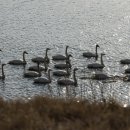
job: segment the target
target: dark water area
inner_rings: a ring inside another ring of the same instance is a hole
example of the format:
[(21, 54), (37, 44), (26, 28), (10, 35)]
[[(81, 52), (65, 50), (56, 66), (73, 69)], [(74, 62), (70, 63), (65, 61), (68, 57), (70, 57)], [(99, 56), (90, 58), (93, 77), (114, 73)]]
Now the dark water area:
[[(63, 54), (66, 45), (70, 45), (69, 46), (68, 52), (74, 56), (71, 61), (73, 68), (77, 67), (80, 69), (77, 71), (78, 87), (61, 87), (57, 85), (57, 78), (52, 76), (52, 83), (49, 85), (33, 85), (33, 79), (27, 79), (23, 77), (24, 68), (20, 66), (5, 65), (5, 73), (6, 77), (4, 82), (0, 81), (0, 95), (5, 99), (10, 99), (23, 98), (28, 99), (36, 95), (47, 95), (55, 97), (75, 97), (90, 98), (95, 94), (97, 99), (101, 96), (100, 88), (103, 87), (104, 95), (106, 98), (111, 96), (125, 103), (129, 103), (130, 83), (123, 83), (122, 81), (118, 81), (113, 83), (103, 83), (98, 81), (82, 80), (79, 78), (83, 75), (89, 75), (93, 72), (87, 69), (87, 64), (94, 62), (93, 60), (88, 60), (82, 57), (82, 53), (85, 51), (95, 51), (95, 43), (100, 45), (99, 53), (105, 53), (106, 55), (104, 58), (105, 68), (102, 70), (109, 75), (123, 75), (124, 71), (128, 67), (127, 65), (123, 66), (119, 63), (120, 59), (128, 58), (130, 57), (130, 53), (129, 49), (130, 45), (130, 7), (129, 9), (130, 1), (128, 0), (85, 0), (76, 1), (72, 0), (26, 0), (1, 0), (0, 5), (0, 48), (4, 51), (0, 53), (1, 63), (6, 63), (10, 60), (15, 59), (22, 59), (22, 53), (25, 49), (29, 53), (26, 57), (28, 63), (26, 66), (25, 70), (31, 65), (35, 64), (31, 62), (31, 58), (44, 55), (47, 47), (51, 48), (48, 54), (49, 58), (58, 53)], [(50, 67), (54, 71), (53, 65), (57, 63), (51, 60)], [(93, 90), (94, 94), (92, 94), (92, 88)], [(91, 81), (91, 87), (89, 86)], [(44, 72), (42, 76), (44, 77)]]

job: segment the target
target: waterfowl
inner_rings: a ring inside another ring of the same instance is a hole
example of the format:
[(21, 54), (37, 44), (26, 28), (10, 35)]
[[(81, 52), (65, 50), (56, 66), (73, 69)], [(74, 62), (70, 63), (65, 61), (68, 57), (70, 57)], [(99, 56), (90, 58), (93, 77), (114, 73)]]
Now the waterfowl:
[(44, 66), (38, 66), (40, 67), (36, 66), (30, 66), (28, 69), (28, 70), (33, 71), (37, 71), (37, 72), (41, 71), (45, 71), (46, 72), (48, 68), (47, 64), (48, 63), (44, 62)]
[(105, 66), (103, 62), (103, 55), (106, 55), (103, 53), (101, 53), (101, 64), (97, 63), (88, 64), (87, 68), (92, 69), (103, 69)]
[(79, 68), (74, 68), (73, 73), (73, 80), (69, 79), (58, 79), (57, 82), (59, 85), (72, 85), (76, 86), (77, 85), (77, 81), (76, 76), (75, 74), (78, 69)]
[(96, 51), (95, 49), (96, 52), (95, 53), (89, 52), (85, 52), (83, 53), (83, 57), (92, 58), (92, 57), (96, 59), (97, 61), (98, 57), (97, 48), (100, 47), (97, 43), (96, 46)]
[(25, 54), (29, 54), (25, 51), (23, 53), (23, 60), (13, 60), (8, 62), (8, 64), (15, 65), (26, 65), (27, 63), (25, 59)]
[(50, 50), (50, 48), (46, 48), (46, 50), (45, 57), (40, 57), (32, 58), (33, 63), (34, 62), (38, 62), (43, 63), (46, 61), (48, 64), (50, 60), (48, 56), (48, 50)]
[(67, 57), (68, 59), (68, 52), (67, 51), (69, 46), (66, 46), (65, 55), (66, 56), (62, 55), (58, 54), (59, 55), (52, 56), (52, 60), (66, 60)]
[(7, 64), (2, 64), (2, 76), (1, 74), (0, 79), (4, 80), (5, 79), (4, 68), (4, 66)]
[(46, 77), (42, 77), (36, 78), (34, 79), (34, 83), (41, 84), (47, 84), (51, 83), (51, 79), (50, 74), (51, 69), (49, 69), (48, 72), (48, 78)]
[(71, 68), (70, 57), (72, 57), (72, 55), (70, 53), (68, 56), (68, 59), (66, 59), (66, 63), (59, 64), (55, 64), (54, 67), (55, 68), (60, 69)]
[(37, 63), (39, 72), (33, 71), (29, 71), (24, 73), (24, 77), (29, 77), (27, 78), (36, 77), (40, 77), (41, 75), (41, 71), (39, 69), (39, 63)]
[(65, 70), (61, 70), (53, 71), (53, 75), (58, 76), (69, 76), (70, 75), (69, 68), (67, 67), (65, 72)]

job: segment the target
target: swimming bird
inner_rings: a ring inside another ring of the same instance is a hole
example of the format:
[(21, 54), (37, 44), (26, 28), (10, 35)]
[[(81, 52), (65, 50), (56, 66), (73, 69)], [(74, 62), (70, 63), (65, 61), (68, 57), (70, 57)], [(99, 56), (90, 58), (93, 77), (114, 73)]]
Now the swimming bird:
[(69, 79), (58, 79), (57, 82), (59, 85), (72, 85), (76, 86), (77, 85), (77, 81), (76, 76), (75, 74), (78, 69), (79, 68), (74, 68), (73, 73), (73, 80)]
[(70, 53), (68, 56), (68, 59), (66, 59), (66, 63), (56, 64), (55, 63), (54, 68), (60, 69), (71, 68), (70, 57), (72, 57), (72, 55)]
[(23, 60), (13, 60), (8, 62), (8, 64), (15, 65), (26, 65), (27, 63), (25, 59), (25, 54), (29, 54), (25, 51), (23, 53)]
[(101, 64), (97, 63), (88, 64), (87, 68), (92, 69), (103, 69), (105, 66), (103, 62), (103, 55), (106, 55), (103, 53), (101, 53)]
[(130, 59), (124, 59), (119, 61), (121, 62), (119, 63), (124, 64), (130, 64)]
[(85, 52), (83, 53), (83, 57), (92, 58), (92, 57), (96, 59), (97, 61), (98, 57), (97, 48), (100, 47), (97, 43), (96, 46), (96, 52), (95, 53), (89, 52)]
[(41, 84), (47, 84), (51, 83), (51, 79), (50, 74), (51, 69), (49, 69), (48, 72), (48, 78), (46, 77), (42, 77), (36, 78), (34, 79), (34, 83)]
[(50, 48), (46, 48), (46, 50), (45, 57), (40, 57), (32, 58), (33, 63), (34, 62), (38, 62), (43, 63), (46, 61), (48, 64), (50, 61), (50, 60), (48, 56), (48, 50), (50, 50)]
[(44, 62), (44, 66), (38, 66), (40, 67), (36, 66), (30, 66), (28, 69), (28, 70), (40, 72), (38, 71), (45, 71), (46, 72), (48, 68), (47, 64), (48, 63)]
[(67, 51), (69, 46), (66, 46), (65, 55), (66, 56), (62, 55), (58, 54), (59, 55), (52, 56), (52, 60), (58, 60), (56, 61), (61, 60), (66, 60), (67, 57), (68, 59), (68, 52)]
[(37, 63), (39, 72), (33, 71), (28, 71), (24, 73), (24, 77), (29, 77), (27, 78), (36, 77), (40, 77), (41, 75), (41, 71), (39, 69), (39, 63)]
[(67, 67), (65, 72), (65, 70), (61, 70), (53, 71), (53, 75), (58, 76), (69, 76), (70, 75), (69, 68)]
[(2, 76), (1, 74), (0, 79), (4, 80), (5, 79), (4, 68), (4, 66), (7, 64), (2, 64)]

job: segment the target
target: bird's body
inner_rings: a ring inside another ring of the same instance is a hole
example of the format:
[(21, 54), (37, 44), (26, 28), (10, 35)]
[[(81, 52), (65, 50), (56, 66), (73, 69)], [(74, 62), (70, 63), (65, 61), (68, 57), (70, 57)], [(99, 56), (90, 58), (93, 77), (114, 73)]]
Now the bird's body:
[(27, 63), (25, 59), (25, 54), (29, 54), (25, 51), (23, 53), (23, 60), (12, 60), (8, 62), (8, 64), (15, 65), (26, 65)]
[(61, 70), (53, 71), (53, 75), (58, 76), (69, 76), (70, 74), (70, 73), (67, 67), (66, 70), (67, 71)]
[(66, 63), (56, 64), (55, 63), (54, 68), (61, 69), (71, 68), (70, 57), (71, 57), (73, 56), (69, 54), (68, 57), (68, 59), (66, 59)]
[(109, 76), (103, 73), (95, 73), (92, 77), (92, 79), (99, 80), (106, 80), (110, 78)]
[(37, 63), (38, 71), (39, 72), (33, 71), (28, 71), (24, 73), (24, 77), (30, 78), (35, 77), (40, 77), (41, 75), (41, 71), (39, 69), (39, 63)]
[(105, 66), (103, 62), (103, 60), (102, 56), (106, 54), (101, 53), (101, 64), (97, 63), (88, 64), (87, 68), (92, 69), (103, 69)]
[(52, 60), (58, 61), (59, 60), (66, 60), (68, 57), (68, 52), (67, 51), (69, 46), (66, 46), (65, 55), (66, 56), (59, 54), (58, 54), (54, 56), (52, 56)]
[(49, 52), (47, 51), (51, 49), (49, 48), (47, 48), (46, 51), (45, 57), (40, 57), (32, 58), (32, 61), (38, 63), (36, 62), (42, 63), (46, 62), (49, 63), (50, 61), (50, 60), (47, 53)]
[(42, 75), (35, 71), (29, 71), (25, 73), (24, 72), (24, 77), (30, 77), (28, 78), (33, 77), (38, 77)]
[(119, 63), (124, 64), (130, 64), (130, 59), (124, 59), (119, 61), (121, 62)]
[(98, 57), (97, 49), (99, 46), (100, 45), (96, 45), (96, 52), (95, 53), (89, 52), (85, 52), (83, 53), (83, 57), (91, 58), (95, 58), (97, 61)]
[(46, 77), (41, 77), (34, 79), (34, 83), (41, 84), (47, 84), (51, 83), (51, 79), (50, 74), (51, 69), (49, 69), (48, 72), (48, 78)]
[(76, 70), (78, 70), (76, 67), (73, 71), (73, 80), (69, 79), (58, 79), (57, 82), (59, 85), (72, 85), (76, 86), (77, 84), (77, 80), (75, 74)]
[(127, 73), (130, 74), (130, 68), (127, 68), (125, 71), (126, 75)]

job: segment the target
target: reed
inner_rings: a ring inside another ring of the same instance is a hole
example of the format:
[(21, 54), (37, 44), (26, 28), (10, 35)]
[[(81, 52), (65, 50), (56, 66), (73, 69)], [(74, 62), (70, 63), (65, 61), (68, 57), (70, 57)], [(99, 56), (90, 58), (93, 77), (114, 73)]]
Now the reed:
[(21, 100), (11, 101), (4, 101), (1, 97), (0, 102), (0, 129), (3, 130), (51, 130), (55, 129), (60, 130), (73, 130), (77, 129), (84, 130), (105, 130), (103, 129), (110, 130), (129, 130), (130, 128), (130, 107), (124, 108), (113, 100), (109, 100), (109, 101), (104, 103), (102, 102), (91, 102), (84, 100), (79, 100), (73, 99), (69, 100), (59, 99), (52, 99), (45, 97), (36, 97), (26, 102)]

